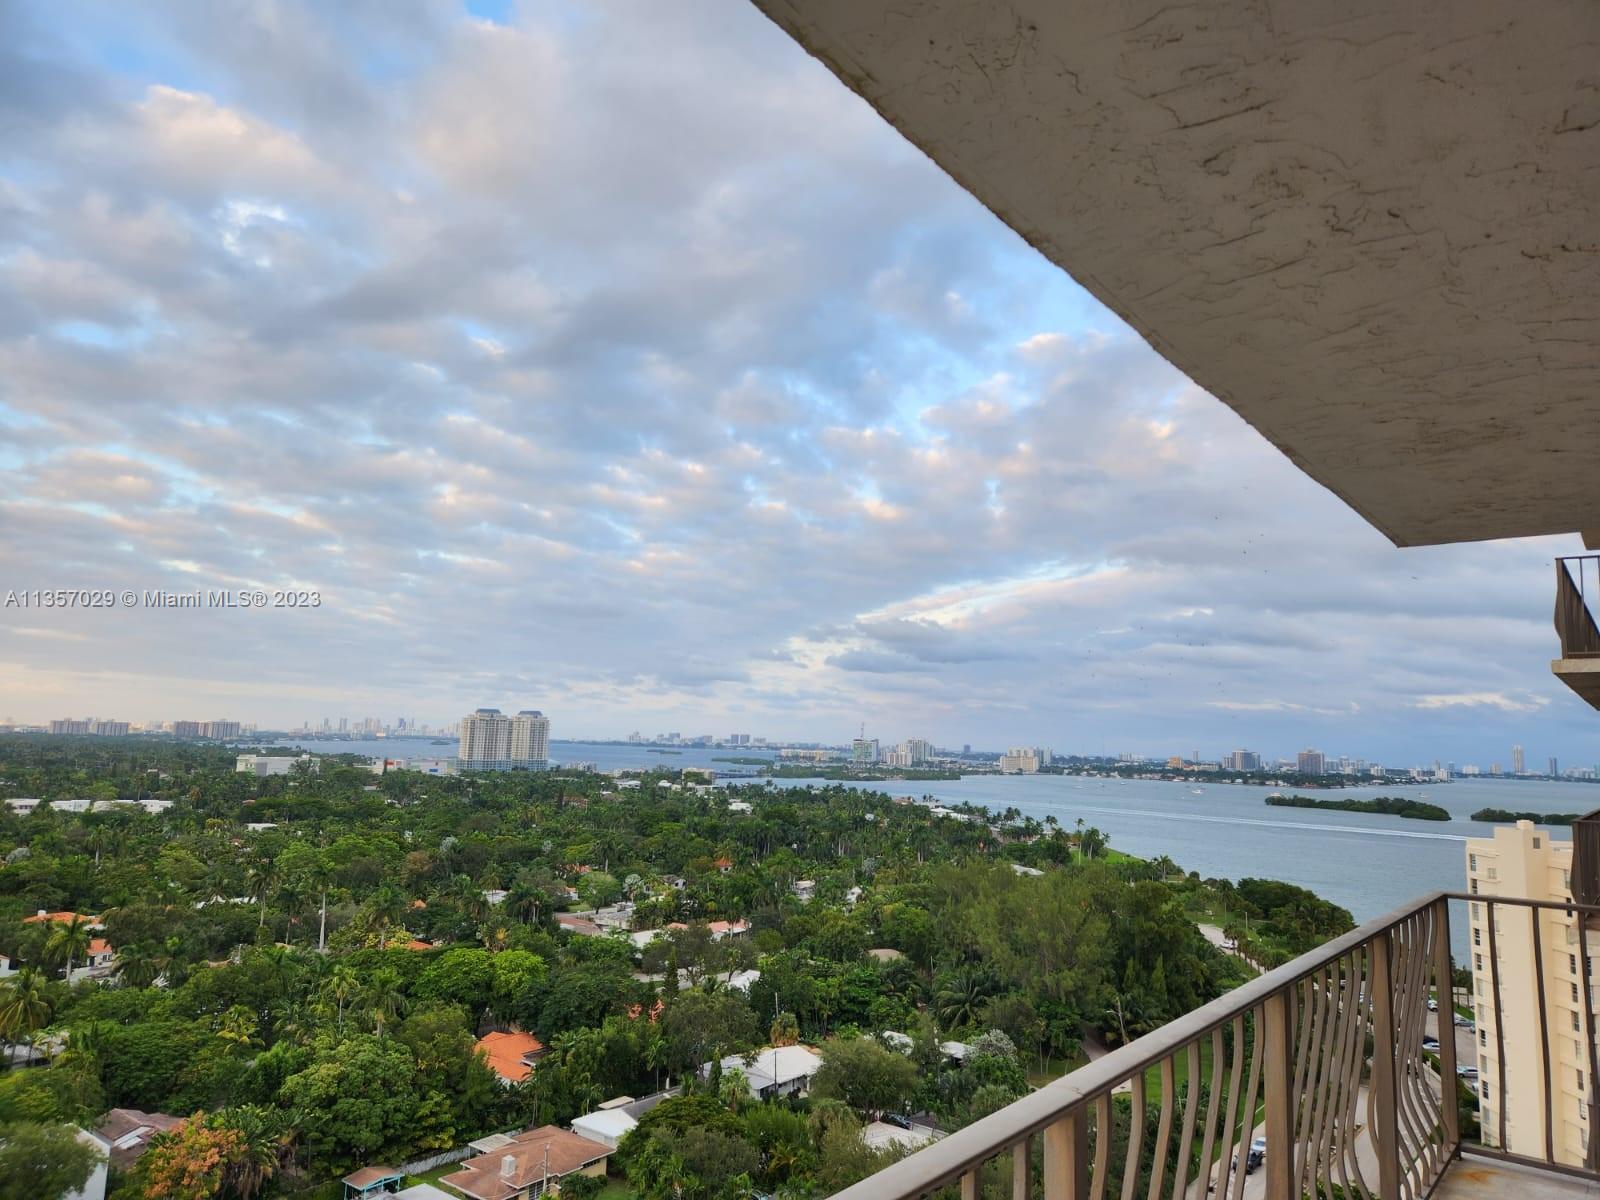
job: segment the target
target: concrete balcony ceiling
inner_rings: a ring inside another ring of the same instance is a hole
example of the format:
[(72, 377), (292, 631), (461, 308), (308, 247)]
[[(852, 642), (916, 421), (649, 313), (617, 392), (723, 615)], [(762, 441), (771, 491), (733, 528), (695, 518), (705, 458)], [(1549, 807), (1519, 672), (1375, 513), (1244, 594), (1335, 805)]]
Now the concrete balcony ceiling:
[(754, 0), (757, 5), (1017, 232), (1134, 327), (1158, 352), (1235, 410), (1307, 472), (1401, 546), (1600, 529), (1600, 5), (1591, 0), (1408, 0), (1201, 2), (1017, 0)]

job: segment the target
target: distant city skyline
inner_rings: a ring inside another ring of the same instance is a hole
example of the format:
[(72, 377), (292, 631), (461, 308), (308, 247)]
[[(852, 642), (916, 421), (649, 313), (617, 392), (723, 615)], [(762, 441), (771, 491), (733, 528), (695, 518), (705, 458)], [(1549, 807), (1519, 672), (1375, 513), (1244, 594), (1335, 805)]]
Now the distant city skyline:
[[(0, 716), (0, 730), (19, 725), (50, 733), (124, 735), (131, 731), (169, 731), (181, 736), (231, 738), (263, 732), (303, 736), (411, 733), (420, 736), (459, 738), (462, 723), (489, 712), (507, 722), (520, 718), (538, 718), (538, 733), (521, 732), (523, 740), (534, 736), (540, 762), (548, 756), (548, 744), (565, 742), (696, 741), (707, 738), (721, 747), (803, 745), (822, 745), (852, 752), (856, 757), (901, 766), (916, 766), (936, 751), (973, 753), (971, 739), (942, 740), (909, 733), (894, 737), (872, 736), (859, 723), (856, 732), (835, 738), (709, 731), (691, 724), (687, 730), (619, 733), (565, 732), (553, 737), (549, 715), (529, 709), (507, 718), (493, 708), (481, 708), (453, 720), (433, 722), (411, 716), (354, 718), (330, 715), (279, 726), (250, 721), (149, 718), (133, 722), (91, 715), (16, 722), (13, 715)], [(1173, 759), (1214, 763), (1220, 768), (1244, 772), (1285, 768), (1306, 773), (1363, 773), (1369, 765), (1410, 768), (1432, 766), (1456, 775), (1561, 775), (1562, 754), (1549, 754), (1545, 772), (1527, 770), (1524, 745), (1510, 744), (1509, 771), (1501, 769), (1505, 760), (1493, 755), (1469, 761), (1413, 752), (1385, 758), (1326, 752), (1316, 746), (1278, 751), (1253, 748), (1165, 750), (1099, 750), (1085, 747), (1044, 749), (1039, 741), (1037, 754), (1159, 763)], [(1600, 751), (1565, 757), (1570, 771), (1600, 771)], [(993, 755), (1033, 753), (1034, 746), (1018, 751), (1016, 738), (976, 747), (978, 753)]]

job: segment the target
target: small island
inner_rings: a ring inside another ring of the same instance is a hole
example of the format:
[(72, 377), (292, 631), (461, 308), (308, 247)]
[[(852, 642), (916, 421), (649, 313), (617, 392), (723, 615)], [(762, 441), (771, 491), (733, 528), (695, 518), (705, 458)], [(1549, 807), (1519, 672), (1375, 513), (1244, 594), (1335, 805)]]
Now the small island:
[(1490, 807), (1486, 807), (1471, 814), (1472, 820), (1493, 823), (1512, 823), (1525, 820), (1538, 824), (1560, 826), (1570, 826), (1583, 815), (1576, 813), (1552, 813), (1544, 814), (1528, 811), (1514, 811)]
[(1264, 799), (1267, 805), (1274, 806), (1343, 811), (1395, 816), (1412, 819), (1448, 822), (1451, 818), (1449, 812), (1441, 806), (1408, 798), (1379, 796), (1371, 799), (1319, 799), (1298, 795), (1286, 796), (1275, 792)]

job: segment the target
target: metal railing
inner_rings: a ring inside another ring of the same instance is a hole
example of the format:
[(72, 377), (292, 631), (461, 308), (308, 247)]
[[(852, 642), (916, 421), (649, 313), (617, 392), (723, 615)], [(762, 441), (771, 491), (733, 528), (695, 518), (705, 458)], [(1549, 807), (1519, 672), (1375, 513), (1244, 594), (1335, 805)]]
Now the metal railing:
[[(1460, 1149), (1454, 1036), (1440, 1037), (1436, 1068), (1422, 1050), (1430, 997), (1437, 993), (1443, 1018), (1451, 1012), (1449, 896), (1436, 892), (1322, 946), (1072, 1073), (837, 1194), (836, 1200), (911, 1200), (958, 1186), (961, 1200), (1008, 1196), (1016, 1200), (1094, 1200), (1148, 1198), (1243, 1200), (1247, 1174), (1265, 1172), (1265, 1196), (1425, 1200)], [(1256, 1157), (1258, 1130), (1265, 1134), (1264, 1155)]]
[[(1481, 1144), (1463, 1144), (1465, 1152), (1501, 1158), (1591, 1180), (1599, 1179), (1600, 1143), (1589, 1132), (1589, 1114), (1596, 1102), (1598, 1070), (1590, 928), (1600, 921), (1600, 907), (1575, 903), (1555, 903), (1500, 896), (1458, 896), (1470, 904), (1478, 1040), (1485, 1051), (1485, 1065), (1493, 1063), (1492, 1080), (1474, 1077), (1480, 1099), (1491, 1102)], [(1511, 1077), (1519, 1075), (1516, 1139), (1509, 1136)], [(1561, 1101), (1563, 1074), (1580, 1096), (1577, 1114)], [(1518, 1039), (1516, 1051), (1507, 1056), (1508, 1027)], [(1563, 1065), (1557, 1054), (1571, 1044), (1573, 1058)], [(1509, 931), (1514, 958), (1508, 966), (1505, 949)], [(1566, 1134), (1570, 1127), (1581, 1131), (1576, 1146)], [(1492, 1041), (1482, 1023), (1486, 1017), (1493, 1028)], [(1559, 1021), (1551, 1015), (1558, 1010), (1567, 1016)], [(1548, 916), (1559, 918), (1549, 929)]]
[(1600, 657), (1600, 628), (1596, 619), (1596, 610), (1600, 603), (1600, 555), (1562, 557), (1556, 560), (1557, 588), (1554, 613), (1554, 625), (1560, 641), (1562, 658)]

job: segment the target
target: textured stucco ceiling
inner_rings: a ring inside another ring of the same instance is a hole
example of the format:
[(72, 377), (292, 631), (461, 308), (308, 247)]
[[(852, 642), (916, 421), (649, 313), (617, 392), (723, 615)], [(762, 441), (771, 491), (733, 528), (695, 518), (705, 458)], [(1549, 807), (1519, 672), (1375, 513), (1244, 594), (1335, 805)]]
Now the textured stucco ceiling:
[(1401, 546), (1600, 529), (1600, 10), (1595, 0), (1178, 3), (1035, 0), (754, 0), (759, 6), (1013, 228), (1133, 325), (1161, 353), (1240, 415)]

